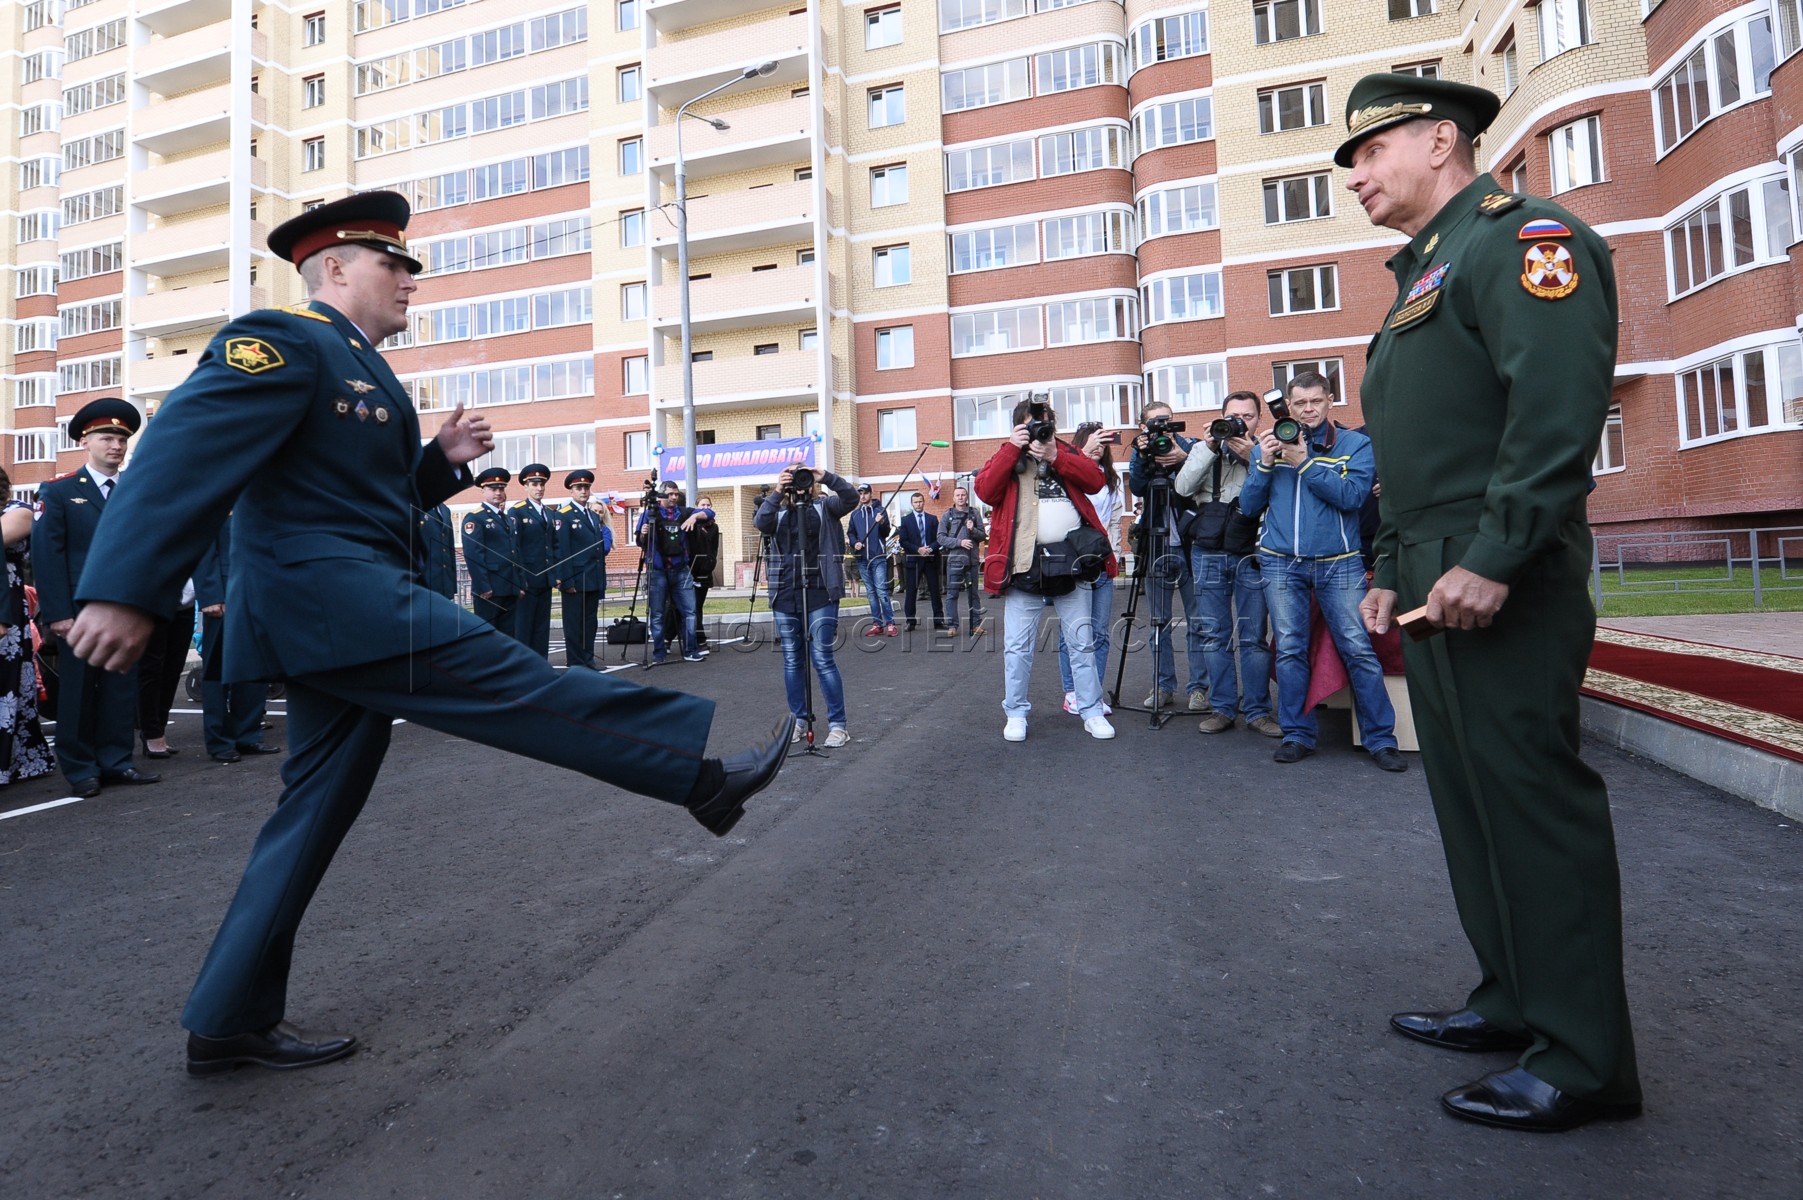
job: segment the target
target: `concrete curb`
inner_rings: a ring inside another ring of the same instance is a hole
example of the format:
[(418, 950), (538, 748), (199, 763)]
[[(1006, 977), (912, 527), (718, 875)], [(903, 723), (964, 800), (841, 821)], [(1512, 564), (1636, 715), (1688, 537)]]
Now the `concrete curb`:
[(1803, 763), (1602, 700), (1581, 696), (1581, 723), (1585, 733), (1609, 745), (1657, 762), (1706, 784), (1796, 820), (1803, 821)]

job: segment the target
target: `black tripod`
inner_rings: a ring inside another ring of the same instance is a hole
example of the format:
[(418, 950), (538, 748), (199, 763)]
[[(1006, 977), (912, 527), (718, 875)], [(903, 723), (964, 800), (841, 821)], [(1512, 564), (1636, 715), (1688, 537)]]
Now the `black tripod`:
[[(812, 676), (813, 669), (812, 650), (811, 611), (808, 604), (808, 549), (806, 509), (813, 507), (812, 497), (803, 505), (801, 494), (790, 492), (790, 513), (795, 517), (796, 555), (796, 576), (800, 602), (801, 662), (804, 685), (804, 702), (802, 719), (805, 723), (803, 756), (827, 757), (815, 746)], [(780, 512), (778, 528), (780, 532)]]
[(1123, 703), (1121, 690), (1138, 605), (1152, 572), (1159, 570), (1170, 552), (1167, 518), (1170, 508), (1171, 476), (1161, 473), (1150, 478), (1137, 530), (1135, 563), (1125, 612), (1121, 622), (1116, 678), (1108, 698), (1112, 707), (1118, 710), (1150, 713), (1150, 728), (1160, 729), (1177, 714), (1175, 708), (1168, 710), (1163, 705), (1164, 693), (1158, 682), (1159, 652), (1168, 633), (1169, 619), (1161, 626), (1156, 620), (1149, 621), (1153, 705), (1149, 707)]
[[(632, 628), (636, 622), (636, 602), (645, 573), (649, 549), (642, 547), (635, 575), (633, 590), (629, 604), (629, 612), (625, 620), (627, 629)], [(651, 639), (648, 625), (646, 625), (644, 638), (645, 656), (641, 666), (648, 668)], [(622, 639), (621, 646), (621, 662), (626, 663), (628, 642)]]

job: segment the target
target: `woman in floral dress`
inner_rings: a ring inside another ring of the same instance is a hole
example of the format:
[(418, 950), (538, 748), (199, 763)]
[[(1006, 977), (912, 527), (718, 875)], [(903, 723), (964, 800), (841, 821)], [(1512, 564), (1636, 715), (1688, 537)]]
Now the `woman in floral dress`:
[[(24, 596), (24, 573), (29, 560), (33, 513), (32, 506), (17, 500), (8, 500), (0, 511), (0, 539), (4, 539), (7, 589), (4, 602), (0, 604), (0, 785), (50, 774), (55, 768), (54, 759), (41, 729), (38, 712), (38, 678)], [(0, 495), (10, 495), (10, 478), (0, 469)]]

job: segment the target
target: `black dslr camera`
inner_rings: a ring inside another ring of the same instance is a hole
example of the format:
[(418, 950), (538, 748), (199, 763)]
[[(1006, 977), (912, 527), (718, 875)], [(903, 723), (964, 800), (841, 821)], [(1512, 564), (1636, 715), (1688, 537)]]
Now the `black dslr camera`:
[(1027, 418), (1025, 424), (1030, 442), (1048, 442), (1056, 437), (1056, 425), (1049, 404), (1040, 400), (1031, 400), (1028, 405)]
[(1208, 429), (1208, 435), (1217, 442), (1223, 442), (1230, 439), (1244, 437), (1250, 431), (1243, 418), (1236, 416), (1226, 416), (1212, 420)]
[(790, 481), (786, 490), (792, 498), (804, 499), (811, 495), (816, 482), (816, 473), (803, 465), (792, 468)]
[(1156, 458), (1168, 453), (1177, 448), (1177, 443), (1173, 435), (1187, 430), (1185, 423), (1173, 420), (1170, 416), (1158, 416), (1148, 420), (1145, 427), (1146, 451), (1151, 457)]
[(1272, 434), (1280, 443), (1295, 444), (1301, 439), (1302, 425), (1291, 415), (1283, 389), (1273, 388), (1265, 394), (1264, 399), (1274, 419)]

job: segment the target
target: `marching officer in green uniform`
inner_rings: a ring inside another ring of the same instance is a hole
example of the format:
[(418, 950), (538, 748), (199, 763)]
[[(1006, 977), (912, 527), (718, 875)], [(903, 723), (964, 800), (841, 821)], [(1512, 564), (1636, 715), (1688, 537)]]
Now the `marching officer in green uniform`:
[(556, 546), (558, 584), (561, 594), (566, 666), (595, 668), (594, 652), (598, 623), (598, 604), (605, 591), (605, 558), (614, 549), (611, 528), (589, 503), (595, 473), (585, 469), (570, 472), (563, 482), (572, 497), (554, 510), (552, 517)]
[[(487, 421), (458, 408), (423, 442), (416, 409), (375, 346), (405, 327), (419, 263), (406, 248), (407, 201), (395, 192), (358, 194), (304, 213), (269, 233), (269, 250), (298, 266), (311, 299), (292, 308), (254, 312), (226, 324), (159, 412), (100, 524), (75, 596), (81, 607), (67, 641), (96, 669), (128, 672), (144, 649), (157, 614), (231, 510), (234, 530), (223, 669), (227, 682), (286, 679), (291, 752), (283, 768), (284, 793), (256, 840), (243, 878), (184, 1010), (190, 1074), (211, 1075), (248, 1063), (278, 1070), (311, 1067), (349, 1055), (358, 1043), (350, 1036), (308, 1037), (285, 1021), (290, 963), (298, 926), (331, 860), (371, 793), (397, 718), (577, 771), (597, 780), (685, 807), (709, 831), (722, 836), (781, 767), (792, 723), (783, 710), (767, 742), (724, 760), (705, 755), (714, 702), (589, 671), (561, 671), (423, 585), (414, 548), (417, 514), (472, 484), (467, 464), (493, 450)], [(184, 497), (177, 520), (167, 498)]]
[(508, 514), (514, 526), (516, 557), (520, 572), (522, 592), (514, 612), (514, 635), (538, 654), (548, 657), (551, 597), (554, 579), (554, 565), (557, 558), (552, 517), (542, 499), (551, 473), (548, 466), (536, 463), (521, 468), (519, 479), (528, 496), (510, 507)]
[(518, 563), (512, 519), (504, 509), (506, 488), (512, 474), (504, 467), (493, 467), (484, 470), (475, 478), (485, 497), (481, 506), (465, 515), (462, 527), (463, 556), (470, 575), (473, 607), (476, 615), (511, 637), (516, 635), (515, 609), (523, 590), (521, 571)]
[(1370, 347), (1361, 393), (1382, 487), (1374, 585), (1362, 605), (1368, 628), (1381, 633), (1400, 614), (1425, 606), (1423, 637), (1404, 639), (1409, 693), (1456, 904), (1482, 976), (1462, 1008), (1394, 1015), (1396, 1032), (1446, 1049), (1521, 1052), (1517, 1064), (1444, 1094), (1441, 1105), (1456, 1116), (1506, 1128), (1545, 1131), (1640, 1114), (1641, 1096), (1623, 975), (1619, 874), (1605, 784), (1579, 756), (1578, 698), (1596, 623), (1587, 588), (1591, 549), (1586, 507), (1590, 468), (1609, 406), (1616, 350), (1617, 298), (1610, 252), (1604, 240), (1556, 204), (1503, 191), (1475, 166), (1472, 142), (1494, 120), (1500, 101), (1488, 90), (1411, 75), (1377, 74), (1359, 80), (1347, 100), (1348, 137), (1334, 157), (1372, 222), (1411, 237), (1389, 263), (1398, 297)]

